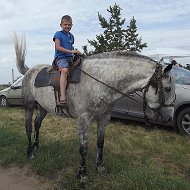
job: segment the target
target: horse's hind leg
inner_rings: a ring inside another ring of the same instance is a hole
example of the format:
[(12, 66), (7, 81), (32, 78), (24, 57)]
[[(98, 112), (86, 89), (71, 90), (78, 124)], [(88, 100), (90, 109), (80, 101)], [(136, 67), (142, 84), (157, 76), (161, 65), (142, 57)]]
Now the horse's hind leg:
[(104, 143), (105, 129), (107, 124), (110, 119), (110, 114), (104, 114), (106, 115), (101, 115), (101, 116), (97, 118), (97, 150), (96, 165), (97, 171), (102, 174), (103, 173), (105, 173), (105, 169), (103, 165), (103, 155)]
[(41, 106), (38, 104), (38, 113), (35, 119), (34, 124), (35, 131), (34, 136), (34, 138), (33, 151), (36, 152), (34, 151), (40, 147), (38, 147), (39, 143), (39, 130), (41, 126), (42, 121), (45, 117), (47, 115), (47, 111)]
[(30, 160), (31, 159), (33, 158), (33, 154), (32, 139), (31, 137), (32, 133), (32, 119), (34, 108), (34, 107), (32, 104), (31, 106), (27, 105), (25, 107), (25, 123), (26, 133), (28, 140), (27, 156)]

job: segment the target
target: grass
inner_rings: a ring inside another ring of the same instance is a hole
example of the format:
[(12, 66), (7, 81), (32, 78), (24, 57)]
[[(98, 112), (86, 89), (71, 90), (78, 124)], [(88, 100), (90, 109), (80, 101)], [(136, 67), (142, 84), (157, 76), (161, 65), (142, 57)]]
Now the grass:
[[(109, 123), (106, 133), (104, 158), (107, 171), (107, 175), (103, 176), (98, 175), (95, 169), (96, 131), (95, 122), (90, 126), (89, 135), (88, 168), (90, 179), (89, 189), (96, 190), (149, 190), (190, 190), (190, 139), (180, 136), (173, 131), (168, 131), (156, 128), (148, 130), (141, 125), (124, 122), (116, 120)], [(7, 166), (14, 164), (20, 167), (27, 167), (32, 171), (50, 181), (50, 189), (57, 190), (63, 189), (68, 190), (78, 189), (79, 184), (76, 179), (76, 175), (78, 170), (78, 149), (79, 145), (75, 119), (66, 119), (55, 116), (49, 115), (43, 121), (40, 133), (40, 149), (36, 157), (32, 161), (26, 160), (26, 152), (27, 144), (24, 126), (24, 111), (20, 108), (0, 108), (0, 165)]]

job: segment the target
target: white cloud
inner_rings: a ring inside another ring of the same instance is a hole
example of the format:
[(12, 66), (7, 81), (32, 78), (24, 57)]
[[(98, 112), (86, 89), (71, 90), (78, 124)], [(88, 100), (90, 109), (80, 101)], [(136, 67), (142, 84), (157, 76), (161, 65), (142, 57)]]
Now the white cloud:
[(185, 29), (177, 30), (179, 29), (173, 30), (169, 30), (155, 29), (153, 30), (141, 31), (141, 35), (143, 36), (143, 40), (147, 42), (149, 46), (150, 49), (153, 49), (159, 47), (172, 47), (189, 46), (190, 49), (189, 40), (187, 39), (190, 39), (190, 29)]
[(76, 2), (68, 0), (40, 0), (42, 1), (36, 0), (31, 1), (27, 0), (0, 0), (0, 21), (1, 25), (0, 30), (1, 35), (0, 38), (0, 84), (11, 81), (11, 69), (15, 68), (15, 75), (19, 75), (16, 70), (14, 49), (12, 39), (12, 33), (16, 32), (20, 35), (25, 33), (27, 44), (27, 51), (26, 64), (31, 67), (37, 64), (46, 63), (51, 63), (54, 52), (54, 44), (52, 40), (55, 31), (60, 30), (59, 26), (61, 17), (66, 14), (72, 15), (74, 25), (72, 31), (75, 36), (75, 47), (81, 50), (81, 46), (88, 45), (87, 39), (94, 39), (96, 35), (102, 32), (97, 16), (98, 12), (99, 12), (108, 19), (109, 18), (109, 14), (106, 10), (116, 2), (122, 9), (122, 18), (126, 18), (126, 27), (133, 15), (137, 21), (138, 31), (144, 42), (147, 42), (150, 49), (161, 47), (185, 47), (187, 50), (190, 46), (190, 31), (189, 27), (190, 13), (190, 0), (185, 0), (181, 1), (175, 0), (171, 1), (167, 0), (160, 0), (156, 1), (150, 0), (96, 0), (92, 1), (82, 0)]
[(134, 0), (136, 1), (130, 2), (129, 1), (128, 6), (129, 14), (136, 17), (140, 22), (153, 24), (161, 22), (163, 23), (171, 21), (174, 22), (184, 16), (189, 16), (190, 12), (189, 5), (190, 5), (190, 1), (188, 0), (179, 1), (175, 0), (172, 1), (164, 0), (153, 1), (149, 0), (144, 0), (140, 2), (139, 0)]

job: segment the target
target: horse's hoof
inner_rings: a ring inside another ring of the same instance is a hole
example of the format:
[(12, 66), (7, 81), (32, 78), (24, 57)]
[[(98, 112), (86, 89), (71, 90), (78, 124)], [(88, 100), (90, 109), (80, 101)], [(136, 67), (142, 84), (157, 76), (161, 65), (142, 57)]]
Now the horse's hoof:
[(34, 157), (34, 154), (29, 154), (31, 155), (27, 155), (27, 158), (30, 160), (34, 159), (35, 155)]
[(106, 175), (107, 173), (107, 171), (105, 167), (103, 166), (98, 166), (96, 169), (99, 174), (102, 175)]
[(80, 186), (80, 190), (84, 190), (89, 188), (87, 187), (88, 185), (89, 177), (85, 174), (87, 173), (81, 173), (81, 172), (80, 170), (77, 176), (77, 180), (79, 180)]
[(86, 176), (81, 176), (80, 181), (80, 190), (87, 190), (88, 188), (88, 182), (89, 178)]

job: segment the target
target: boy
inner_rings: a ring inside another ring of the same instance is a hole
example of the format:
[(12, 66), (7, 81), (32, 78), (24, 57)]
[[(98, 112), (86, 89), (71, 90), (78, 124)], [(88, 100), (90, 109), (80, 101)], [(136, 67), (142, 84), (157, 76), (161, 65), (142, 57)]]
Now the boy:
[(72, 27), (72, 18), (68, 15), (66, 15), (62, 17), (60, 25), (62, 29), (61, 31), (57, 31), (54, 36), (53, 39), (53, 40), (55, 43), (55, 54), (54, 58), (55, 60), (56, 58), (58, 67), (61, 73), (60, 80), (60, 100), (58, 103), (59, 106), (63, 106), (63, 107), (67, 106), (66, 99), (66, 89), (67, 81), (68, 67), (68, 63), (72, 58), (74, 53), (79, 54), (80, 54), (80, 51), (78, 50), (73, 50), (74, 38), (74, 37), (70, 32), (70, 31)]

